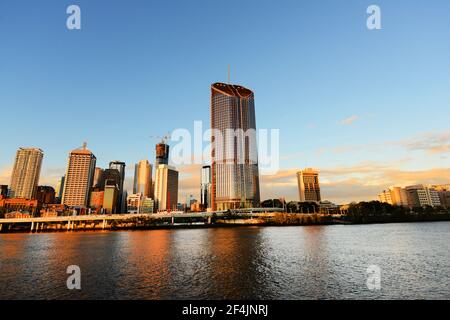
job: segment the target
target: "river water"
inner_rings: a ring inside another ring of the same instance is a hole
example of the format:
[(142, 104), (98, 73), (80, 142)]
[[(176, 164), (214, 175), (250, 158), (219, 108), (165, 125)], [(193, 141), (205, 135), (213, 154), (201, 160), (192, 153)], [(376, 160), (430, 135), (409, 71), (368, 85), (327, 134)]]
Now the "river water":
[[(450, 299), (450, 222), (425, 223), (276, 227), (242, 227), (111, 232), (107, 231), (28, 234), (0, 234), (0, 299)], [(78, 265), (81, 271), (81, 290), (68, 290), (66, 282), (69, 276), (66, 272), (69, 265)], [(380, 271), (380, 288), (371, 291), (367, 284), (369, 266), (377, 266)]]

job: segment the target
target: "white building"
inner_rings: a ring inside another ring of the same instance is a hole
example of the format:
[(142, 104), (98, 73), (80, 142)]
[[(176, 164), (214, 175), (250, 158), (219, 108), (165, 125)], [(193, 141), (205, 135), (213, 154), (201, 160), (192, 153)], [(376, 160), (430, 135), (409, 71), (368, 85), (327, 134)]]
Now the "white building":
[(155, 191), (154, 189), (155, 204), (159, 211), (173, 210), (177, 210), (178, 196), (178, 172), (172, 167), (165, 164), (162, 164), (157, 167), (155, 177)]

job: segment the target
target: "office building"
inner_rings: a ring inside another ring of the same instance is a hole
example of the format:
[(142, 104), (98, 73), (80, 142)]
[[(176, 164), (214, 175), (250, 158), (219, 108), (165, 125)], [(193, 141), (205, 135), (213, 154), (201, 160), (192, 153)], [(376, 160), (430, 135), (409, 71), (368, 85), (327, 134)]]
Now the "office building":
[(141, 203), (141, 206), (140, 213), (144, 213), (149, 214), (154, 213), (155, 209), (155, 203), (153, 199), (149, 198), (144, 198)]
[(169, 161), (169, 145), (163, 142), (156, 144), (156, 148), (155, 151), (156, 155), (155, 164), (155, 168), (157, 168), (162, 164), (168, 165)]
[(36, 200), (38, 200), (39, 204), (54, 204), (55, 202), (55, 190), (53, 187), (49, 186), (39, 186), (37, 187), (36, 196)]
[(211, 178), (211, 166), (204, 166), (202, 167), (201, 176), (201, 200), (200, 202), (203, 209), (206, 210), (211, 207), (211, 187), (212, 183)]
[(56, 196), (55, 202), (59, 204), (61, 203), (63, 192), (64, 188), (65, 176), (62, 176), (58, 181), (55, 191), (55, 198)]
[(118, 201), (117, 206), (118, 211), (122, 212), (126, 212), (126, 195), (124, 192), (124, 187), (123, 189), (125, 178), (125, 169), (126, 165), (124, 162), (118, 161), (113, 161), (109, 163), (109, 169), (115, 169), (119, 171), (120, 175), (120, 182), (118, 186), (119, 190), (119, 194), (117, 200)]
[(143, 194), (139, 193), (135, 194), (132, 194), (127, 196), (127, 213), (140, 213), (142, 202), (144, 198)]
[(135, 170), (133, 188), (133, 193), (136, 194), (141, 193), (145, 197), (151, 197), (152, 179), (152, 167), (148, 161), (149, 160), (141, 160), (135, 166)]
[(214, 210), (222, 210), (255, 207), (259, 206), (260, 200), (259, 180), (256, 137), (256, 123), (255, 116), (254, 95), (251, 90), (238, 85), (215, 83), (211, 85), (211, 127), (212, 131), (211, 144), (211, 156), (212, 160), (211, 171), (212, 182), (211, 195), (211, 204)]
[(90, 190), (92, 185), (96, 161), (96, 158), (92, 152), (87, 149), (86, 143), (84, 143), (82, 148), (77, 149), (70, 151), (65, 177), (62, 201), (61, 203), (69, 207), (86, 208), (89, 203)]
[(102, 168), (96, 167), (94, 171), (94, 177), (93, 179), (92, 188), (98, 188), (103, 189), (104, 187), (104, 177), (103, 175), (104, 171)]
[(176, 210), (177, 206), (178, 196), (178, 172), (174, 168), (169, 166), (165, 164), (162, 164), (157, 167), (155, 177), (155, 189), (154, 191), (155, 203), (159, 211), (163, 211)]
[(311, 168), (307, 168), (298, 172), (297, 173), (297, 178), (299, 194), (299, 202), (320, 202), (321, 200), (320, 187), (318, 175), (319, 177), (319, 172)]
[(119, 188), (115, 181), (106, 179), (105, 182), (104, 194), (103, 203), (102, 207), (105, 214), (113, 214), (118, 213), (118, 205), (117, 207), (119, 194), (120, 193)]
[(13, 198), (34, 199), (39, 180), (43, 156), (43, 151), (38, 148), (19, 148), (17, 152), (11, 177), (10, 191), (9, 196)]

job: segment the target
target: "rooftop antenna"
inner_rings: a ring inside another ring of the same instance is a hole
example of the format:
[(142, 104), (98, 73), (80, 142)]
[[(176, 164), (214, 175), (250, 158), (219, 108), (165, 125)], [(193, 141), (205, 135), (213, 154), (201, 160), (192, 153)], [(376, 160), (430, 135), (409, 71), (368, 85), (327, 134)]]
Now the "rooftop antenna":
[(228, 84), (231, 84), (230, 79), (230, 65), (228, 65)]
[(85, 142), (87, 141), (83, 142), (83, 147), (82, 145), (83, 150), (86, 150), (87, 148), (87, 142)]

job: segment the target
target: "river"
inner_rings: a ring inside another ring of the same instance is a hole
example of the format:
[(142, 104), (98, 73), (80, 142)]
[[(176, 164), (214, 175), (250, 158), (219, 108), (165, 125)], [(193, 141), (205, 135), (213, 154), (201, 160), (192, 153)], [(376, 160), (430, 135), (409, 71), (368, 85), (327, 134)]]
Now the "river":
[[(400, 223), (386, 224), (276, 227), (239, 227), (171, 230), (70, 232), (30, 234), (24, 233), (0, 234), (0, 299), (450, 299), (450, 222)], [(78, 265), (81, 271), (81, 290), (68, 290), (66, 281), (69, 276), (66, 272), (69, 265)], [(380, 271), (380, 289), (370, 290), (367, 284), (368, 266), (376, 266)]]

